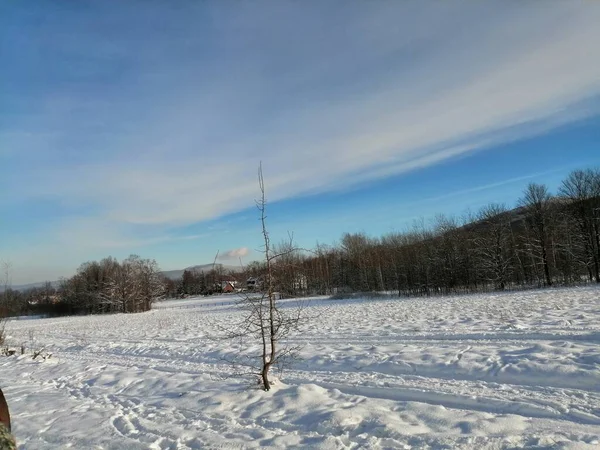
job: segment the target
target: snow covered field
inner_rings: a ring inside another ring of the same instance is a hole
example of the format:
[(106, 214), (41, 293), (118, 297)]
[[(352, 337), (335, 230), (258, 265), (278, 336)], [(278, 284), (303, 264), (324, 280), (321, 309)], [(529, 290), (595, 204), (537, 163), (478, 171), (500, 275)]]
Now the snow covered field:
[(229, 296), (161, 303), (155, 310), (142, 314), (14, 321), (7, 324), (9, 339), (15, 346), (44, 347), (54, 355), (46, 362), (17, 356), (0, 359), (0, 382), (12, 410), (14, 432), (22, 448), (188, 449), (295, 448), (343, 449), (348, 448), (478, 448), (600, 448), (600, 288), (590, 287), (475, 296), (400, 300), (338, 300), (314, 299), (307, 310), (315, 318), (293, 342), (303, 344), (302, 359), (266, 394), (244, 380), (224, 377), (230, 369), (222, 357), (237, 351), (236, 344), (211, 338), (237, 314)]

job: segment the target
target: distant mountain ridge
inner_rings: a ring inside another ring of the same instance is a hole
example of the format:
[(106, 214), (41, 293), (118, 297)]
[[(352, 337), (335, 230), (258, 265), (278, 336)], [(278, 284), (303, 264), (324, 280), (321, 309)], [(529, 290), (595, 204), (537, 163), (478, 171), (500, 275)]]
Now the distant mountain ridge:
[[(20, 285), (16, 285), (8, 286), (8, 288), (13, 290), (20, 291), (24, 291), (35, 288), (40, 288), (45, 286), (46, 282), (46, 281), (42, 282), (39, 282), (31, 283)], [(59, 280), (55, 280), (50, 282), (53, 288), (57, 288), (61, 285)], [(0, 288), (0, 292), (3, 292), (5, 286), (1, 286)]]
[[(170, 279), (175, 280), (181, 278), (185, 270), (199, 273), (202, 272), (210, 272), (213, 268), (213, 263), (207, 264), (191, 266), (185, 268), (185, 269), (165, 271), (161, 272), (164, 276)], [(231, 271), (236, 272), (241, 272), (242, 270), (241, 266), (227, 265), (219, 263), (215, 264), (215, 266), (219, 266), (219, 269), (226, 273)]]

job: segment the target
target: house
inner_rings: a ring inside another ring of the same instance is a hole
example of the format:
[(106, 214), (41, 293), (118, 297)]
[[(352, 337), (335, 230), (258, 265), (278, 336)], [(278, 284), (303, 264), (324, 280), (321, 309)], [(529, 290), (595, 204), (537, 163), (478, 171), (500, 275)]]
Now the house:
[(259, 278), (255, 277), (251, 277), (247, 279), (246, 284), (246, 289), (251, 290), (256, 290), (261, 288), (262, 286), (262, 282)]
[(221, 291), (224, 293), (236, 292), (237, 281), (233, 281), (232, 280), (228, 281), (222, 281), (221, 284)]

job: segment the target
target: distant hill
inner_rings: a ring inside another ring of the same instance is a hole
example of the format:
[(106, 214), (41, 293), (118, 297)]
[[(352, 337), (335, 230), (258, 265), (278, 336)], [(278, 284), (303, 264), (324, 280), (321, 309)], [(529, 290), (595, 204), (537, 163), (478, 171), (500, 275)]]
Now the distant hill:
[[(40, 288), (45, 286), (46, 282), (44, 281), (45, 282), (40, 282), (32, 283), (21, 285), (15, 285), (9, 286), (9, 289), (12, 289), (18, 291), (24, 291), (35, 288)], [(57, 288), (60, 286), (60, 281), (56, 280), (51, 282), (52, 287)], [(4, 286), (0, 286), (0, 292), (4, 291)]]
[[(213, 268), (213, 263), (210, 264), (198, 265), (187, 267), (184, 269), (177, 270), (163, 271), (162, 274), (166, 277), (173, 280), (181, 278), (183, 274), (186, 270), (199, 273), (202, 272), (210, 272)], [(222, 271), (226, 273), (231, 271), (236, 272), (241, 272), (242, 268), (240, 266), (228, 265), (217, 263), (216, 266), (219, 266)]]

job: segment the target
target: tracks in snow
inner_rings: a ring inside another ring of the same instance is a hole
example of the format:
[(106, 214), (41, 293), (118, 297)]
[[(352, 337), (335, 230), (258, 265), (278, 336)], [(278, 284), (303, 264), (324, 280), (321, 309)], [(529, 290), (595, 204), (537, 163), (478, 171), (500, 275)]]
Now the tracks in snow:
[[(472, 375), (451, 370), (444, 372), (433, 370), (428, 373), (420, 373), (424, 368), (407, 365), (397, 367), (389, 373), (370, 368), (363, 370), (317, 370), (310, 368), (288, 370), (283, 381), (287, 384), (314, 384), (327, 389), (335, 389), (345, 394), (399, 401), (413, 401), (446, 407), (500, 414), (513, 414), (534, 418), (570, 421), (581, 424), (600, 425), (600, 393), (596, 390), (577, 389), (570, 383), (566, 386), (558, 386), (521, 383), (505, 383), (498, 374), (503, 365), (501, 361), (491, 373)], [(186, 373), (191, 375), (208, 374), (218, 378), (230, 368), (219, 361), (204, 358), (184, 360), (164, 353), (165, 348), (154, 354), (151, 349), (140, 348), (120, 351), (98, 351), (69, 355), (83, 363), (93, 363), (99, 361), (117, 367), (151, 369), (168, 376), (174, 373)], [(113, 422), (117, 432), (133, 437), (142, 424), (126, 422), (127, 413), (116, 416)], [(474, 348), (475, 342), (457, 351), (453, 359), (448, 362), (448, 366), (452, 367), (459, 363), (465, 354)], [(107, 400), (107, 405), (121, 402), (118, 394)], [(142, 430), (147, 436), (150, 430)]]
[[(600, 425), (600, 394), (560, 388), (511, 385), (469, 380), (451, 380), (416, 376), (392, 377), (376, 372), (363, 373), (349, 372), (316, 372), (312, 371), (302, 372), (294, 371), (284, 378), (287, 384), (312, 383), (328, 389), (336, 389), (344, 393), (397, 401), (413, 401), (453, 408), (486, 412), (496, 414), (515, 414), (533, 418), (557, 419), (571, 421), (583, 424)], [(552, 400), (558, 398), (562, 399), (562, 403)], [(569, 407), (564, 406), (565, 401), (569, 402)]]

